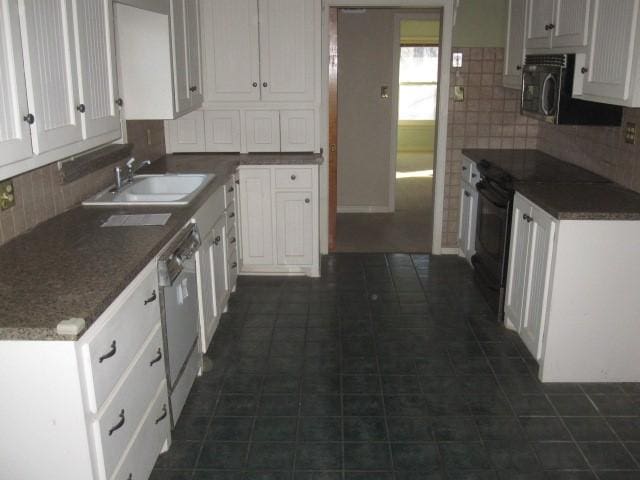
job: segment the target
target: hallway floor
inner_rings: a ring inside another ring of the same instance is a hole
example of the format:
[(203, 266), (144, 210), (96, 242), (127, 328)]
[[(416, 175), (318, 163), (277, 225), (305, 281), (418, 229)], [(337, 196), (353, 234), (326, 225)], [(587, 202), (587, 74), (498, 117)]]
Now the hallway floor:
[(170, 451), (160, 457), (152, 480), (268, 479), (273, 480), (526, 480), (628, 480), (640, 478), (640, 384), (541, 384), (535, 377), (537, 366), (517, 336), (496, 323), (474, 284), (470, 267), (459, 257), (419, 255), (342, 254), (323, 257), (323, 278), (240, 277), (237, 292), (232, 295), (229, 312), (224, 314), (209, 352), (215, 368), (197, 380), (180, 420)]
[(433, 155), (429, 153), (399, 153), (397, 160), (397, 172), (407, 175), (396, 179), (395, 213), (341, 213), (337, 214), (336, 252), (390, 252), (427, 253), (431, 251), (433, 212), (433, 177), (423, 176), (424, 172), (433, 169)]

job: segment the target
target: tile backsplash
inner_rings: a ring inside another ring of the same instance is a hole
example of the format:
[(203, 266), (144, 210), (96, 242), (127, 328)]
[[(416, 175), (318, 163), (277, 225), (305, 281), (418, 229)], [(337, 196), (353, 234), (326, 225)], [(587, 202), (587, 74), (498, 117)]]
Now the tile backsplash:
[[(16, 236), (29, 230), (42, 222), (71, 208), (98, 191), (113, 183), (113, 166), (119, 162), (115, 161), (112, 165), (98, 170), (75, 181), (64, 185), (61, 183), (57, 162), (17, 176), (12, 179), (16, 194), (16, 205), (8, 210), (0, 212), (0, 244), (5, 243)], [(157, 159), (165, 154), (164, 133), (163, 121), (128, 121), (127, 125), (128, 141), (134, 144), (132, 155), (138, 159)]]
[(594, 172), (637, 192), (640, 192), (640, 143), (628, 144), (624, 141), (626, 122), (635, 123), (640, 133), (640, 108), (624, 108), (623, 113), (622, 127), (582, 126), (560, 126), (544, 124), (540, 124), (538, 143), (538, 149), (563, 160), (577, 165)]

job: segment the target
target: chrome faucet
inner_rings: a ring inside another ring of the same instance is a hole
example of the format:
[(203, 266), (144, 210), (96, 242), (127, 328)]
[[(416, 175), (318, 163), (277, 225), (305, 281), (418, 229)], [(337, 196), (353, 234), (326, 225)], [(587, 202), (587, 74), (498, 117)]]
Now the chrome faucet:
[(121, 166), (117, 166), (114, 168), (115, 182), (115, 186), (114, 190), (117, 192), (121, 189), (123, 185), (122, 168)]

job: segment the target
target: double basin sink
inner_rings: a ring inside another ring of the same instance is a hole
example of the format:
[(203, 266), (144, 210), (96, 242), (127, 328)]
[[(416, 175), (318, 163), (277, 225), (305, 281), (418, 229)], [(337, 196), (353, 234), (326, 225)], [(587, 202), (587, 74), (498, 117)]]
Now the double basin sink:
[(131, 182), (125, 184), (119, 189), (111, 187), (82, 202), (86, 206), (99, 206), (162, 205), (173, 206), (188, 205), (216, 176), (212, 174), (148, 174), (143, 175), (135, 175)]

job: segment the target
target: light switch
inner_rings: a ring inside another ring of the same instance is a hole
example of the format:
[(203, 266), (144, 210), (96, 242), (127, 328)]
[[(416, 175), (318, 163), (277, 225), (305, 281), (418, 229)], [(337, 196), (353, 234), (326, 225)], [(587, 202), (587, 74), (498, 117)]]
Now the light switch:
[(626, 124), (625, 131), (625, 142), (629, 144), (635, 144), (636, 142), (636, 124), (631, 122), (627, 122)]
[(452, 67), (455, 68), (461, 68), (462, 66), (463, 56), (462, 52), (454, 52), (452, 55)]

